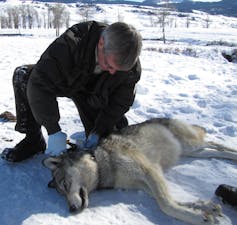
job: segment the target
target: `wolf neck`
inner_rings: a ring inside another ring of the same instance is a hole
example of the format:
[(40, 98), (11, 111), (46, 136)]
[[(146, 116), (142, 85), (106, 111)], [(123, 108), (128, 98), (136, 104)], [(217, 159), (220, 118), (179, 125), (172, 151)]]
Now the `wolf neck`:
[(113, 188), (114, 186), (115, 180), (114, 182), (115, 173), (115, 169), (112, 163), (111, 164), (110, 155), (106, 151), (99, 147), (95, 152), (95, 158), (97, 162), (98, 168), (98, 175), (99, 173), (98, 182), (98, 188)]

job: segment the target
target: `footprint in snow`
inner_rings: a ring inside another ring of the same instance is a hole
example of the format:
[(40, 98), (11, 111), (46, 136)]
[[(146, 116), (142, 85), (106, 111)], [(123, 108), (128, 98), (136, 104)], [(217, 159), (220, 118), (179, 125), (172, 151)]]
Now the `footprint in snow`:
[(184, 97), (188, 97), (188, 94), (184, 93), (179, 93), (179, 96)]
[(225, 135), (232, 137), (236, 137), (237, 135), (237, 128), (233, 126), (228, 126), (219, 130)]
[(205, 108), (207, 104), (205, 100), (199, 100), (198, 99), (197, 104), (200, 108)]
[(191, 80), (198, 80), (200, 78), (196, 75), (194, 74), (192, 75), (188, 75), (188, 79)]
[(192, 113), (196, 112), (195, 111), (192, 107), (188, 106), (184, 107), (179, 108), (179, 111), (182, 113), (188, 114)]

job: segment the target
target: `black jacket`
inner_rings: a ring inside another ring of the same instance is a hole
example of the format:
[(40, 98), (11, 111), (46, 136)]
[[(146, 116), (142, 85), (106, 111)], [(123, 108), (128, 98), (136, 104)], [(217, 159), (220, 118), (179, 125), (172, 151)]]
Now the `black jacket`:
[(120, 119), (122, 115), (128, 111), (134, 100), (134, 94), (135, 85), (140, 78), (141, 70), (139, 59), (132, 70), (126, 72), (118, 71), (112, 75), (104, 71), (99, 74), (94, 74), (95, 62), (95, 50), (99, 40), (102, 31), (107, 25), (93, 21), (76, 24), (67, 30), (48, 47), (39, 60), (32, 71), (28, 84), (27, 91), (27, 95), (32, 112), (39, 125), (44, 125), (50, 135), (60, 130), (58, 122), (60, 118), (56, 97), (67, 97), (71, 98), (82, 97), (88, 102), (88, 107), (97, 110), (98, 113), (93, 130), (101, 136), (111, 131), (116, 122)]

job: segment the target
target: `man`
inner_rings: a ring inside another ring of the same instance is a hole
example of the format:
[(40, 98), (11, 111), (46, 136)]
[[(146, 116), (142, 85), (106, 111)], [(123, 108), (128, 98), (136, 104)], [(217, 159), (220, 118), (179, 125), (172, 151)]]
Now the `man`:
[[(135, 28), (125, 23), (118, 22), (110, 25), (92, 21), (77, 24), (68, 29), (47, 48), (36, 65), (29, 65), (16, 68), (13, 78), (13, 84), (15, 95), (17, 121), (15, 129), (20, 132), (26, 134), (26, 137), (14, 147), (5, 149), (2, 154), (2, 158), (12, 162), (18, 162), (26, 159), (40, 152), (45, 152), (49, 154), (57, 154), (66, 149), (66, 141), (67, 135), (61, 131), (59, 124), (60, 117), (58, 108), (57, 97), (67, 97), (73, 100), (78, 110), (82, 122), (85, 129), (86, 138), (83, 142), (80, 147), (87, 149), (95, 148), (98, 144), (100, 139), (111, 133), (115, 129), (120, 129), (128, 125), (127, 119), (124, 115), (133, 103), (135, 95), (134, 89), (136, 84), (140, 78), (141, 70), (139, 59), (142, 44), (142, 40), (141, 36)], [(41, 126), (45, 127), (49, 135), (47, 149), (45, 141), (41, 131)]]

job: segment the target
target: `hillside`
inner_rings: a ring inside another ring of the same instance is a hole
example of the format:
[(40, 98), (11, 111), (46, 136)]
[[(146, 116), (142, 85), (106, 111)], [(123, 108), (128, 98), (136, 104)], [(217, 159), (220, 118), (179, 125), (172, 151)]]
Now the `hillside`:
[(190, 12), (193, 10), (198, 10), (209, 13), (210, 14), (219, 15), (223, 15), (228, 16), (237, 17), (237, 1), (231, 0), (223, 0), (219, 2), (195, 2), (187, 1), (180, 3), (173, 4), (178, 11), (185, 12)]
[[(208, 0), (207, 2), (199, 1), (201, 2), (189, 0), (174, 0), (169, 2), (173, 3), (172, 4), (178, 11), (183, 12), (192, 12), (192, 10), (197, 10), (216, 15), (223, 15), (233, 17), (237, 17), (237, 1), (231, 0), (226, 0), (210, 2)], [(93, 0), (95, 1), (89, 0), (85, 0), (81, 1), (75, 0), (62, 0), (58, 1), (52, 0), (34, 0), (31, 2), (51, 2), (72, 3), (80, 2), (87, 3), (108, 4), (125, 4), (143, 6), (151, 6), (160, 7), (162, 1), (158, 0), (143, 0), (145, 1), (139, 0)], [(4, 2), (7, 0), (0, 0), (0, 1)]]

